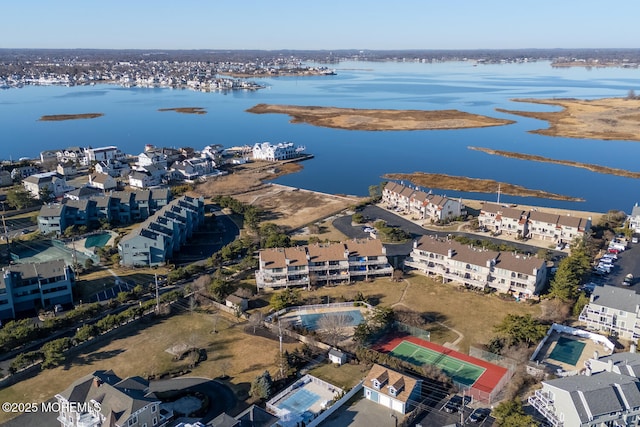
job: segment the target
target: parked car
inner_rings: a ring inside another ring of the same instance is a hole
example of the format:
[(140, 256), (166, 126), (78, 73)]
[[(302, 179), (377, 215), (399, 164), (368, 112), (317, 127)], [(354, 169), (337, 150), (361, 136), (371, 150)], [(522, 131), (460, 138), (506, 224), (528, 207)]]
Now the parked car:
[(632, 286), (634, 282), (634, 278), (633, 274), (627, 274), (624, 279), (622, 285), (627, 286)]
[(443, 407), (443, 410), (448, 413), (458, 412), (462, 407), (464, 403), (464, 407), (470, 403), (471, 403), (471, 396), (464, 396), (464, 398), (459, 395), (455, 395), (451, 397)]
[(632, 237), (631, 243), (632, 242), (633, 244), (637, 244), (639, 240), (638, 241), (638, 237)]
[(489, 408), (476, 408), (471, 414), (468, 419), (470, 423), (477, 423), (481, 422), (486, 419), (489, 415), (491, 411)]

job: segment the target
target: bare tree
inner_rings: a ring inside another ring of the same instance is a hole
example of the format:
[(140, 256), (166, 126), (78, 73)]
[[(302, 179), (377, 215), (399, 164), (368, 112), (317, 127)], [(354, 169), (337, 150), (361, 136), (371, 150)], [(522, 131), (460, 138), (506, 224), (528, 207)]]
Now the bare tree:
[(264, 315), (261, 311), (257, 311), (253, 313), (252, 313), (250, 317), (249, 318), (249, 323), (253, 328), (253, 334), (255, 334), (257, 328), (262, 326), (264, 321)]
[(217, 362), (216, 364), (221, 373), (221, 375), (220, 375), (222, 379), (226, 379), (227, 377), (227, 373), (231, 367), (231, 363), (228, 360), (225, 359), (218, 361)]
[(193, 281), (192, 289), (196, 292), (202, 292), (206, 290), (211, 281), (211, 277), (210, 276), (205, 274), (205, 275), (200, 276)]
[(212, 313), (213, 332), (214, 334), (218, 333), (217, 328), (218, 321), (219, 319), (219, 315), (217, 311), (216, 311)]
[(332, 346), (336, 346), (341, 341), (345, 339), (348, 335), (346, 328), (351, 326), (352, 320), (349, 315), (343, 314), (332, 314), (330, 315), (324, 315), (318, 319), (318, 330), (325, 341)]
[(198, 303), (194, 295), (191, 295), (189, 299), (189, 308), (190, 314), (194, 315), (193, 314), (197, 308), (198, 304)]

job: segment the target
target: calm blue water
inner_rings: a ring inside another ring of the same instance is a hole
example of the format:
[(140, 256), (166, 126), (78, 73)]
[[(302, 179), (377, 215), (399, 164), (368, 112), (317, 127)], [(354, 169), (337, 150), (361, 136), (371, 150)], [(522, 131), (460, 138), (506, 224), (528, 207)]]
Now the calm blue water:
[[(548, 137), (527, 133), (546, 126), (545, 122), (496, 112), (495, 108), (553, 112), (555, 107), (511, 102), (514, 97), (552, 98), (557, 97), (595, 98), (612, 96), (625, 97), (630, 89), (639, 90), (640, 69), (552, 69), (547, 62), (474, 66), (468, 62), (435, 64), (346, 62), (336, 66), (338, 76), (264, 79), (268, 89), (252, 92), (204, 93), (182, 90), (125, 88), (103, 85), (88, 87), (30, 87), (0, 91), (1, 158), (36, 157), (40, 151), (76, 145), (91, 146), (116, 145), (130, 154), (139, 154), (146, 143), (161, 146), (190, 146), (199, 149), (208, 144), (241, 145), (264, 141), (291, 141), (305, 146), (316, 158), (305, 162), (303, 172), (279, 178), (278, 183), (327, 192), (366, 195), (369, 185), (379, 183), (383, 173), (420, 171), (492, 179), (586, 199), (580, 203), (502, 196), (501, 201), (597, 211), (620, 209), (628, 212), (639, 198), (637, 180), (604, 175), (569, 167), (502, 158), (466, 149), (470, 145), (520, 152), (638, 171), (640, 142), (585, 140)], [(327, 129), (301, 124), (290, 124), (286, 115), (253, 115), (244, 111), (258, 103), (267, 103), (389, 109), (453, 109), (515, 120), (516, 124), (494, 128), (438, 131), (365, 132)], [(98, 119), (58, 122), (37, 122), (41, 115), (79, 113), (100, 112), (106, 115)], [(206, 107), (207, 115), (191, 115), (157, 111), (157, 108), (188, 107)], [(447, 191), (447, 195), (495, 201), (495, 196)]]

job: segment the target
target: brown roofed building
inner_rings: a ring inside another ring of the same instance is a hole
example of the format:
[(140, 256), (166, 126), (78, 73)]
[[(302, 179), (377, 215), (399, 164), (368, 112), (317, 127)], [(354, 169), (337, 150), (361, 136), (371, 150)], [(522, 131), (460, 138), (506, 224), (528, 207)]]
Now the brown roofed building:
[(309, 286), (322, 283), (347, 283), (353, 280), (366, 279), (382, 276), (390, 276), (393, 271), (387, 260), (385, 247), (375, 239), (368, 240), (353, 240), (342, 243), (318, 244), (293, 248), (277, 248), (260, 250), (259, 259), (259, 269), (256, 273), (256, 281), (258, 289), (266, 287), (271, 288), (293, 286)]
[(556, 214), (552, 214), (538, 211), (531, 211), (529, 217), (529, 232), (528, 237), (540, 240), (557, 241), (559, 235), (556, 228), (560, 216)]
[(378, 364), (374, 364), (364, 381), (364, 395), (368, 399), (402, 414), (406, 414), (412, 410), (412, 402), (419, 400), (422, 380), (417, 379), (410, 376), (395, 371)]
[(405, 186), (397, 183), (389, 182), (383, 190), (382, 198), (384, 203), (391, 209), (404, 212), (411, 215), (417, 219), (431, 219), (433, 222), (438, 221), (444, 221), (459, 217), (466, 214), (465, 207), (460, 200), (451, 199), (445, 196), (435, 195)]
[(414, 247), (410, 255), (405, 261), (405, 266), (413, 268), (428, 275), (441, 276), (444, 283), (451, 281), (478, 288), (490, 287), (504, 293), (510, 293), (519, 298), (527, 298), (540, 294), (546, 282), (546, 263), (540, 259), (518, 255), (507, 252), (499, 252), (468, 246), (453, 240), (443, 240), (430, 236), (424, 236), (414, 242)]

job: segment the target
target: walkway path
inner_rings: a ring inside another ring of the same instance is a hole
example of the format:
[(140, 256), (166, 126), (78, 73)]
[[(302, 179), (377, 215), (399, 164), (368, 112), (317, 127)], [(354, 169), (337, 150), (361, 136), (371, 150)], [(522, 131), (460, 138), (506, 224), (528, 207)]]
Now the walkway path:
[[(464, 338), (464, 335), (459, 331), (441, 322), (436, 321), (437, 324), (449, 330), (457, 335), (457, 338), (453, 342), (449, 342), (443, 343), (444, 347), (450, 348), (454, 350), (459, 350), (459, 345)], [(411, 307), (407, 306), (404, 302), (407, 292), (410, 286), (409, 280), (403, 279), (406, 285), (401, 296), (397, 302), (391, 305), (392, 308), (399, 306), (403, 306), (409, 309), (413, 309)]]

